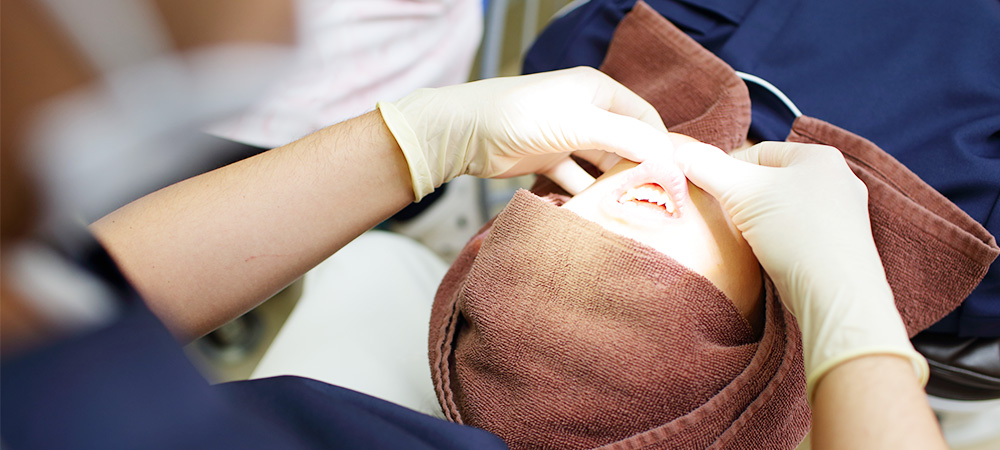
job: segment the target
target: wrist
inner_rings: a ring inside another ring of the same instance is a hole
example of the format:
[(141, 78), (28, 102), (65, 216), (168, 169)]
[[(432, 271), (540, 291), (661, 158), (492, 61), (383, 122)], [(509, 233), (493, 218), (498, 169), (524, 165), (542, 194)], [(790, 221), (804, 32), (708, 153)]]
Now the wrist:
[(812, 444), (817, 448), (823, 447), (854, 448), (945, 448), (932, 413), (927, 404), (919, 379), (915, 378), (907, 360), (896, 356), (879, 354), (855, 358), (830, 370), (816, 388), (815, 400), (812, 404), (813, 416)]
[(434, 190), (437, 184), (433, 181), (430, 168), (419, 140), (415, 132), (409, 124), (402, 113), (394, 104), (386, 102), (378, 102), (376, 107), (383, 126), (387, 131), (395, 147), (405, 160), (414, 197), (414, 201), (419, 201)]
[(909, 340), (906, 327), (896, 307), (891, 289), (883, 274), (875, 277), (869, 273), (847, 276), (841, 272), (840, 276), (809, 280), (798, 285), (787, 283), (779, 288), (779, 294), (795, 315), (801, 331), (808, 392), (811, 400), (816, 385), (829, 371), (845, 363), (861, 357), (876, 355), (893, 356), (910, 360), (914, 370), (921, 383), (926, 383), (929, 372), (926, 361), (913, 347)]
[(929, 368), (926, 359), (910, 345), (908, 349), (899, 345), (872, 346), (855, 348), (838, 354), (834, 357), (825, 361), (811, 370), (807, 370), (807, 397), (810, 402), (814, 401), (818, 387), (827, 376), (839, 370), (846, 365), (852, 365), (859, 360), (866, 360), (870, 358), (885, 358), (889, 360), (897, 360), (907, 362), (917, 383), (921, 388), (927, 385), (929, 374)]
[(926, 383), (929, 372), (926, 361), (913, 347), (909, 340), (906, 327), (895, 306), (891, 292), (887, 285), (883, 288), (876, 286), (866, 290), (845, 289), (829, 289), (826, 294), (835, 293), (833, 297), (811, 298), (801, 314), (797, 314), (803, 341), (803, 348), (809, 398), (812, 399), (814, 387), (829, 371), (845, 363), (861, 357), (876, 355), (893, 356), (909, 360), (920, 383)]

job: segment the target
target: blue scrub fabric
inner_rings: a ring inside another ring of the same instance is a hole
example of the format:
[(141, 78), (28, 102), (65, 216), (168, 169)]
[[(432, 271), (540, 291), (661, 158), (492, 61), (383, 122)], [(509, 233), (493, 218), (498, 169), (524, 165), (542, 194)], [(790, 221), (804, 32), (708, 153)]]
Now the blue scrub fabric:
[[(0, 369), (2, 386), (0, 426), (4, 448), (62, 449), (71, 448), (115, 449), (261, 448), (272, 449), (338, 448), (437, 449), (485, 449), (508, 448), (498, 437), (479, 429), (447, 422), (350, 390), (299, 377), (279, 377), (211, 386), (192, 365), (168, 331), (129, 287), (117, 285), (125, 309), (114, 323), (55, 343), (22, 355), (6, 355)], [(101, 267), (120, 280), (105, 253)]]
[[(834, 124), (873, 141), (970, 215), (995, 236), (1000, 236), (1000, 46), (1000, 2), (989, 0), (908, 2), (900, 0), (650, 0), (646, 2), (696, 41), (737, 70), (769, 80), (795, 103), (802, 113)], [(550, 24), (525, 56), (525, 74), (583, 65), (600, 66), (616, 26), (637, 0), (592, 0)], [(1000, 337), (1000, 259), (961, 307), (931, 328), (932, 332), (985, 337)], [(755, 85), (749, 84), (752, 103), (751, 139), (784, 141), (795, 117), (776, 97)]]

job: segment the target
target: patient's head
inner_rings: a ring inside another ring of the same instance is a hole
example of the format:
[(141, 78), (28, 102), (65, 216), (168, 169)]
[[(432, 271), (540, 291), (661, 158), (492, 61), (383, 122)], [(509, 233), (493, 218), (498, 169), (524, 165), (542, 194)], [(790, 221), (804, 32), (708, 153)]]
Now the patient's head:
[[(664, 164), (673, 164), (671, 159), (649, 161), (641, 165), (624, 159), (606, 172), (592, 185), (566, 202), (564, 207), (614, 233), (636, 240), (661, 252), (708, 279), (730, 298), (743, 316), (758, 332), (762, 322), (761, 282), (759, 266), (750, 248), (715, 199), (683, 178), (670, 175), (678, 172), (661, 168)], [(671, 132), (671, 138), (675, 145), (701, 145), (692, 138)]]
[(432, 373), (442, 407), (451, 419), (486, 429), (501, 436), (513, 448), (589, 448), (613, 442), (650, 430), (691, 413), (714, 399), (745, 371), (757, 352), (764, 298), (770, 298), (771, 286), (762, 284), (759, 268), (745, 242), (710, 196), (681, 180), (665, 180), (655, 161), (639, 165), (620, 163), (587, 190), (570, 199), (519, 192), (486, 231), (471, 240), (443, 280), (432, 312), (430, 343)]

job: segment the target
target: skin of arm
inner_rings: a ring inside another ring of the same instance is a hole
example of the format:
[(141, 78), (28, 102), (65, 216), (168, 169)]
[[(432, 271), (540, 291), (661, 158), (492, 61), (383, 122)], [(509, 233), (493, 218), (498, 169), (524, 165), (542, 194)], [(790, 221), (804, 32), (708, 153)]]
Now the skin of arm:
[(91, 225), (91, 229), (149, 305), (179, 339), (186, 340), (203, 335), (261, 303), (364, 232), (414, 200), (407, 163), (377, 111), (326, 128), (287, 145), (164, 188), (120, 208)]
[(870, 355), (847, 361), (830, 370), (817, 384), (813, 406), (812, 447), (818, 449), (883, 449), (896, 448), (919, 449), (947, 449), (939, 427), (909, 361), (893, 355)]

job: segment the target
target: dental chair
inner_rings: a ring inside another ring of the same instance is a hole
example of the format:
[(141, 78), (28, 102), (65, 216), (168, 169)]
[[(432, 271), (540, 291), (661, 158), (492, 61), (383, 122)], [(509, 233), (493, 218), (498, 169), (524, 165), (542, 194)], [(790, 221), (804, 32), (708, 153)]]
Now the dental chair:
[(930, 404), (937, 415), (948, 443), (956, 448), (988, 442), (1000, 443), (1000, 363), (1000, 338), (965, 338), (942, 334), (924, 333), (912, 339), (915, 348), (927, 358), (931, 372), (930, 380), (926, 388)]

